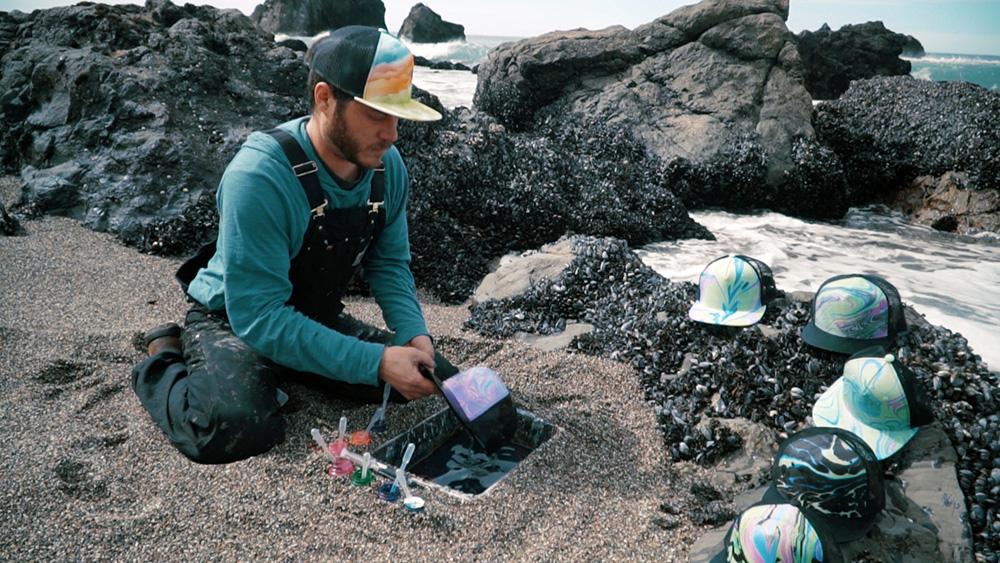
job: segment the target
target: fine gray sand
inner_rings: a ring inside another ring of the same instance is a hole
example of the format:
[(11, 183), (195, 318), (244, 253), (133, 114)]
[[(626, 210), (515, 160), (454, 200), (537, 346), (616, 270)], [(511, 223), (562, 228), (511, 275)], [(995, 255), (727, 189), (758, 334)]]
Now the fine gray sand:
[[(287, 441), (262, 456), (229, 465), (204, 466), (191, 463), (171, 446), (140, 405), (130, 386), (130, 368), (144, 357), (135, 344), (145, 329), (168, 320), (181, 321), (187, 308), (172, 274), (180, 262), (140, 254), (69, 219), (48, 218), (24, 223), (26, 237), (0, 237), (0, 493), (0, 559), (257, 560), (683, 560), (698, 530), (683, 517), (667, 517), (680, 525), (668, 531), (654, 521), (666, 516), (659, 507), (666, 500), (683, 510), (695, 504), (689, 485), (709, 479), (705, 469), (686, 463), (669, 465), (654, 418), (630, 367), (586, 356), (537, 351), (517, 342), (488, 340), (462, 330), (467, 308), (425, 305), (425, 314), (442, 352), (460, 366), (487, 365), (499, 371), (519, 404), (559, 426), (555, 435), (490, 492), (466, 503), (437, 491), (421, 490), (428, 508), (417, 516), (378, 499), (374, 492), (325, 475), (325, 459), (309, 450), (309, 428), (319, 426), (332, 435), (342, 413), (348, 415), (353, 430), (366, 424), (375, 407), (349, 404), (306, 387), (288, 384)], [(376, 444), (444, 407), (439, 397), (390, 408), (389, 431), (376, 437)], [(369, 300), (353, 300), (347, 309), (364, 320), (381, 323), (377, 307)]]

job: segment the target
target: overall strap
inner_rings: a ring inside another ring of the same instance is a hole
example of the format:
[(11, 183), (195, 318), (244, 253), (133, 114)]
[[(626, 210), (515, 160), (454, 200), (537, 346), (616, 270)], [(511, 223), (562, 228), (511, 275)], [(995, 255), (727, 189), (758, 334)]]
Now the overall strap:
[(368, 203), (369, 213), (375, 215), (375, 221), (372, 239), (375, 240), (384, 228), (387, 214), (384, 208), (384, 194), (385, 190), (384, 186), (385, 182), (384, 177), (384, 167), (374, 169), (371, 184), (371, 189)]
[(309, 206), (314, 217), (322, 217), (328, 202), (323, 193), (318, 176), (318, 167), (315, 161), (310, 160), (296, 139), (280, 128), (274, 128), (264, 132), (277, 140), (290, 164), (293, 172), (300, 181), (307, 197)]

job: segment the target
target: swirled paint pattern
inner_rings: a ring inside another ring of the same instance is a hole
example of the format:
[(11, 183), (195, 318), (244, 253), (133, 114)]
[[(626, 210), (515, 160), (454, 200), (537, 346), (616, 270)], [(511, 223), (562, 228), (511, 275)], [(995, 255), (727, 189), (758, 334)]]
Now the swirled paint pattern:
[(736, 563), (773, 563), (778, 562), (791, 563), (824, 562), (823, 547), (817, 532), (798, 508), (787, 504), (754, 506), (744, 511), (734, 523), (728, 548), (728, 561)]
[(859, 275), (832, 281), (822, 286), (816, 296), (815, 303), (814, 321), (817, 328), (825, 332), (836, 336), (857, 339), (874, 339), (883, 338), (888, 335), (889, 303), (881, 288)]
[(689, 311), (689, 316), (694, 320), (710, 324), (733, 326), (746, 326), (756, 323), (763, 315), (765, 308), (762, 304), (760, 279), (755, 269), (744, 260), (736, 256), (727, 256), (713, 261), (703, 271), (699, 279), (699, 298)]

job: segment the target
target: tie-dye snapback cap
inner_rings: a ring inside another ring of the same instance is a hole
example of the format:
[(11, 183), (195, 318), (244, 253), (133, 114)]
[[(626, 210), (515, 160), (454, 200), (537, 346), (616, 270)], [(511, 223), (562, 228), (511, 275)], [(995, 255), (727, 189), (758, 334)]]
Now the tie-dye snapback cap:
[(866, 348), (877, 345), (890, 348), (897, 334), (907, 331), (901, 300), (895, 287), (879, 276), (863, 274), (850, 274), (833, 277), (823, 282), (813, 299), (809, 322), (802, 330), (802, 338), (807, 344), (826, 350), (846, 354), (852, 354)]
[(817, 427), (832, 427), (844, 429), (858, 436), (872, 449), (877, 459), (884, 460), (898, 452), (917, 432), (920, 426), (931, 423), (933, 416), (927, 394), (911, 370), (877, 347), (858, 352), (845, 363), (842, 375), (817, 399), (812, 412), (814, 423)]
[(699, 279), (699, 294), (698, 299), (689, 310), (689, 317), (696, 321), (709, 324), (731, 326), (748, 326), (756, 323), (763, 317), (768, 302), (776, 296), (777, 292), (770, 268), (761, 261), (742, 255), (730, 255), (714, 259), (702, 272)]
[(765, 503), (791, 503), (802, 510), (812, 522), (823, 522), (829, 530), (835, 542), (852, 541), (865, 535), (885, 506), (885, 485), (879, 462), (871, 448), (862, 440), (851, 432), (837, 428), (809, 428), (789, 436), (780, 446), (772, 466), (772, 482), (762, 498)]
[(326, 37), (319, 40), (310, 51), (309, 61), (310, 70), (316, 72), (331, 84), (352, 95), (356, 101), (380, 111), (403, 119), (419, 121), (432, 121), (441, 119), (441, 114), (411, 97), (414, 56), (399, 39), (386, 31), (370, 27), (354, 25), (339, 28)]
[(798, 508), (790, 504), (758, 504), (743, 511), (733, 523), (723, 543), (724, 549), (712, 559), (710, 563), (840, 563), (842, 558), (834, 542), (824, 527), (813, 522)]

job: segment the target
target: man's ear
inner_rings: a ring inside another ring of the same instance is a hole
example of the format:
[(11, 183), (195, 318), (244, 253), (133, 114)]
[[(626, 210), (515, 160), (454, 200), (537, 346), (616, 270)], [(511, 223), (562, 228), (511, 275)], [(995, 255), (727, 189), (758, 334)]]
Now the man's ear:
[(336, 103), (329, 85), (325, 82), (320, 81), (314, 86), (313, 95), (316, 107), (321, 110), (326, 111), (330, 109), (330, 104)]

